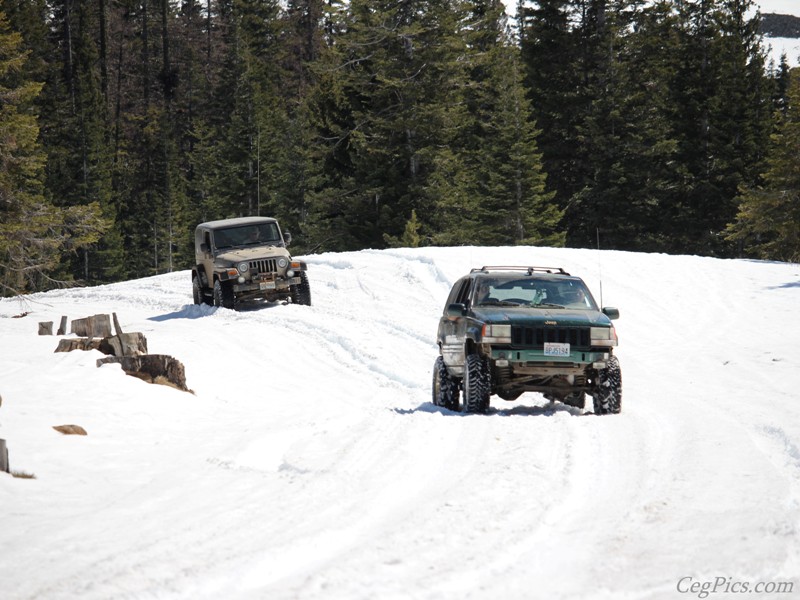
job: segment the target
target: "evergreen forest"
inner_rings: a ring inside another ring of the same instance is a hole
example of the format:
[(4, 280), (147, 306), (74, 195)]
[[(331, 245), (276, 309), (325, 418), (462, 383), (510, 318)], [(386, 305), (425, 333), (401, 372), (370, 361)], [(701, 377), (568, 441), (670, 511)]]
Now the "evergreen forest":
[(185, 269), (194, 261), (193, 230), (199, 222), (246, 215), (275, 216), (293, 235), (293, 254), (432, 245), (548, 245), (800, 261), (800, 84), (785, 60), (769, 63), (753, 0), (520, 0), (512, 22), (498, 0), (0, 0), (0, 295), (7, 296), (70, 285), (93, 285)]

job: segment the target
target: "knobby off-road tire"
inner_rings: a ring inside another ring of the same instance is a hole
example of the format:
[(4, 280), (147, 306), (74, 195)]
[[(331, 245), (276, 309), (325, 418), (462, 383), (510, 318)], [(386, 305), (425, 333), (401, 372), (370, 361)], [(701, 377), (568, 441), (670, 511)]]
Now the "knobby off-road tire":
[(199, 277), (194, 277), (192, 280), (193, 296), (193, 300), (195, 305), (199, 305), (205, 302), (204, 296), (201, 287)]
[(433, 370), (432, 395), (433, 404), (453, 411), (457, 411), (459, 407), (459, 386), (458, 381), (450, 376), (447, 370), (442, 357), (440, 355), (435, 362)]
[(464, 394), (463, 409), (463, 413), (484, 413), (488, 411), (489, 405), (490, 390), (489, 371), (487, 363), (483, 358), (476, 354), (469, 354), (466, 358), (463, 385)]
[(230, 284), (223, 284), (220, 280), (216, 280), (214, 284), (213, 293), (213, 300), (214, 306), (227, 308), (229, 309), (233, 309), (235, 305), (234, 293)]
[(597, 388), (593, 396), (594, 412), (597, 415), (614, 414), (620, 413), (621, 409), (622, 393), (622, 384), (621, 371), (618, 359), (612, 355), (608, 361), (606, 369), (599, 370)]
[(291, 296), (293, 304), (298, 304), (307, 306), (311, 306), (311, 298), (310, 285), (306, 273), (301, 271), (299, 275), (301, 280), (299, 284), (291, 286)]

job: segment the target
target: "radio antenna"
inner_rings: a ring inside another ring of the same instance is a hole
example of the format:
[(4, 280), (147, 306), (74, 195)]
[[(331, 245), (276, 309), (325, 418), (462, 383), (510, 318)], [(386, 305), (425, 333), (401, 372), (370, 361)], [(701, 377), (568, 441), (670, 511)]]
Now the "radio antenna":
[(600, 245), (600, 238), (599, 227), (597, 227), (596, 230), (598, 257), (599, 282), (600, 290), (600, 307), (602, 310), (603, 304), (603, 296), (602, 273), (602, 263), (600, 253), (601, 248)]

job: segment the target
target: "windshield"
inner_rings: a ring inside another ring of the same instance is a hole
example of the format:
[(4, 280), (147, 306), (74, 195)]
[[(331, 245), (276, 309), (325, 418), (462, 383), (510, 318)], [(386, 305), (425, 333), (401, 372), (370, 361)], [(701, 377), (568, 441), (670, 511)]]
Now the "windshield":
[(477, 281), (473, 297), (473, 305), (480, 306), (518, 306), (598, 310), (597, 305), (583, 282), (575, 279), (551, 279), (526, 277), (518, 279), (502, 279), (482, 278)]
[(241, 246), (271, 244), (276, 244), (281, 242), (279, 231), (276, 223), (269, 222), (221, 229), (214, 231), (214, 243), (217, 249), (222, 249)]

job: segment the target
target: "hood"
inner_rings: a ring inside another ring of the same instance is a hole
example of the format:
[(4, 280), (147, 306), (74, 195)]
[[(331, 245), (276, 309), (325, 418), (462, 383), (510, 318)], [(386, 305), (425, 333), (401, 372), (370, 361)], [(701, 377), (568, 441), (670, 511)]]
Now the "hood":
[(264, 245), (250, 248), (246, 247), (227, 250), (217, 255), (215, 260), (228, 261), (232, 263), (268, 258), (284, 257), (289, 258), (289, 253), (285, 248), (278, 246), (272, 246), (265, 249)]
[(518, 307), (520, 308), (488, 306), (484, 307), (476, 307), (472, 311), (476, 319), (489, 323), (509, 323), (513, 325), (534, 326), (562, 326), (576, 327), (611, 326), (611, 321), (603, 312), (588, 310)]

